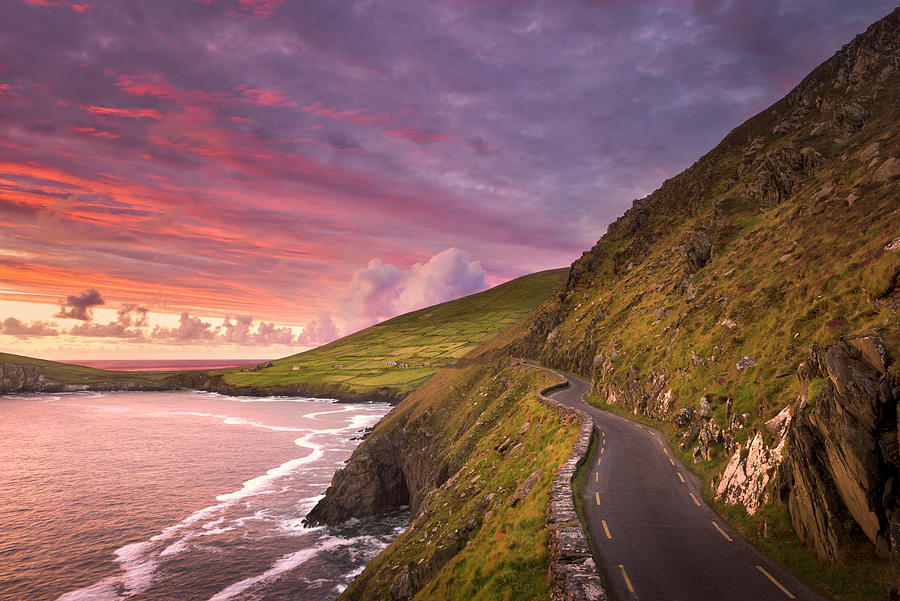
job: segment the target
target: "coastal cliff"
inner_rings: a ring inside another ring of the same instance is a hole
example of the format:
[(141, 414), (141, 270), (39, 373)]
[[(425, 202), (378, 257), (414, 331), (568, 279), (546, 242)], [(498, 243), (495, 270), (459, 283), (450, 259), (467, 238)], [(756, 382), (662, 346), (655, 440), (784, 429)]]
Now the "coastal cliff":
[[(744, 524), (743, 531), (785, 561), (798, 561), (797, 538), (837, 573), (845, 566), (856, 575), (862, 597), (899, 584), (895, 568), (872, 558), (897, 559), (900, 536), (897, 410), (900, 343), (900, 87), (900, 8), (848, 43), (779, 102), (730, 132), (713, 150), (646, 198), (640, 199), (572, 266), (565, 286), (507, 343), (506, 352), (579, 374), (592, 381), (592, 403), (656, 420), (668, 433), (683, 460), (695, 465), (720, 509)], [(828, 576), (830, 568), (811, 568), (810, 577)]]
[(550, 598), (548, 536), (545, 524), (550, 496), (558, 472), (570, 459), (576, 440), (582, 436), (582, 424), (576, 417), (558, 414), (538, 400), (537, 391), (555, 382), (555, 377), (545, 371), (509, 360), (443, 371), (402, 402), (380, 422), (333, 479), (332, 486), (306, 519), (307, 524), (330, 524), (378, 513), (399, 505), (410, 505), (411, 526), (358, 576), (339, 599), (459, 599), (503, 593), (523, 598)]

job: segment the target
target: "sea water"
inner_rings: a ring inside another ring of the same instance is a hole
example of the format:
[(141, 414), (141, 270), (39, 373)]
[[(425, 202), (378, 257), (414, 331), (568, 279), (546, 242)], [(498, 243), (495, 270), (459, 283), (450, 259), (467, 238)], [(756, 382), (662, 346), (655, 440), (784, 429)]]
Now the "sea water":
[(366, 564), (408, 524), (407, 511), (331, 527), (305, 528), (300, 521), (327, 489), (332, 476), (359, 443), (362, 429), (373, 425), (391, 408), (385, 404), (341, 404), (323, 399), (230, 397), (196, 392), (161, 393), (81, 393), (0, 397), (0, 601), (227, 600), (332, 600)]

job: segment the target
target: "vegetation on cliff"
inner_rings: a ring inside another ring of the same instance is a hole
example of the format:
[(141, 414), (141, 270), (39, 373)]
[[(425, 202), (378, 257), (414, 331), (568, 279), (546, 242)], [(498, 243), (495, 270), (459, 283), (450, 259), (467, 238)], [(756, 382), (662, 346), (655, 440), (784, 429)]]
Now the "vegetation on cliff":
[[(889, 566), (869, 558), (897, 556), (900, 551), (900, 509), (895, 482), (900, 478), (896, 405), (900, 395), (900, 277), (900, 8), (827, 60), (782, 100), (731, 132), (717, 147), (651, 195), (637, 201), (572, 268), (565, 288), (542, 308), (507, 350), (592, 379), (591, 401), (664, 421), (679, 450), (725, 501), (743, 505), (752, 535), (786, 531), (785, 522), (823, 559), (859, 564), (871, 582), (867, 593), (897, 579)], [(873, 365), (871, 349), (880, 348), (882, 368)], [(850, 588), (833, 581), (832, 589), (854, 596)], [(780, 473), (785, 455), (795, 460)], [(819, 456), (817, 464), (796, 458)]]
[(358, 576), (339, 599), (548, 599), (549, 583), (545, 521), (550, 489), (557, 471), (568, 458), (581, 425), (575, 420), (563, 420), (537, 400), (537, 391), (556, 381), (547, 371), (508, 362), (443, 370), (404, 400), (377, 427), (334, 478), (333, 486), (307, 519), (311, 522), (336, 523), (352, 517), (371, 515), (396, 505), (410, 504), (413, 516), (411, 526)]

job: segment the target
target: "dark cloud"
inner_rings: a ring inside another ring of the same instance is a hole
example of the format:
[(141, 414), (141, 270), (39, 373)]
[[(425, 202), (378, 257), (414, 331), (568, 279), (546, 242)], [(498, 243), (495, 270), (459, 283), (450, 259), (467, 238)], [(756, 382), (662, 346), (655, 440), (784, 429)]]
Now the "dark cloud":
[(89, 289), (77, 295), (68, 295), (64, 301), (60, 303), (60, 310), (54, 315), (55, 317), (75, 319), (83, 321), (91, 321), (93, 318), (93, 308), (106, 304), (99, 292), (95, 289)]
[(40, 321), (36, 321), (26, 324), (16, 318), (10, 317), (4, 320), (0, 325), (0, 333), (21, 338), (53, 336), (58, 336), (60, 331), (51, 323)]

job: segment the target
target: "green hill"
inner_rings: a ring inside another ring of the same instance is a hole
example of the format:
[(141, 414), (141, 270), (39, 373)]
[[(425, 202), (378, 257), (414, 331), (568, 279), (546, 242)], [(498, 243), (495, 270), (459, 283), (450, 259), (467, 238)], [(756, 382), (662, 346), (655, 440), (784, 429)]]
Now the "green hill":
[(423, 383), (440, 368), (456, 364), (465, 355), (496, 334), (518, 323), (548, 297), (553, 289), (561, 283), (568, 269), (557, 269), (527, 275), (482, 292), (396, 317), (312, 350), (271, 362), (258, 371), (231, 372), (223, 377), (226, 384), (241, 387), (262, 387), (303, 385), (329, 391), (333, 394), (349, 393), (362, 394), (380, 392), (394, 396), (402, 396)]
[(519, 322), (539, 305), (564, 278), (568, 269), (557, 269), (523, 276), (482, 292), (399, 316), (360, 331), (315, 349), (248, 368), (179, 372), (115, 372), (0, 353), (0, 392), (84, 390), (150, 390), (189, 388), (235, 394), (330, 396), (343, 399), (368, 399), (397, 400), (425, 382), (440, 368), (456, 364), (462, 357), (493, 336)]
[[(801, 573), (846, 598), (872, 598), (882, 586), (900, 581), (883, 560), (900, 557), (900, 513), (897, 405), (900, 397), (900, 94), (900, 9), (895, 10), (816, 69), (783, 99), (732, 131), (718, 146), (646, 198), (640, 199), (572, 267), (566, 286), (538, 312), (507, 350), (591, 379), (593, 404), (655, 420), (667, 429), (678, 452), (707, 482), (708, 497), (752, 538)], [(806, 546), (822, 561), (845, 567), (825, 572)]]

